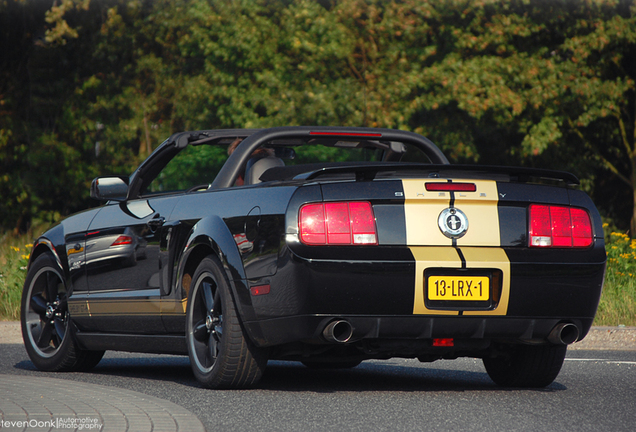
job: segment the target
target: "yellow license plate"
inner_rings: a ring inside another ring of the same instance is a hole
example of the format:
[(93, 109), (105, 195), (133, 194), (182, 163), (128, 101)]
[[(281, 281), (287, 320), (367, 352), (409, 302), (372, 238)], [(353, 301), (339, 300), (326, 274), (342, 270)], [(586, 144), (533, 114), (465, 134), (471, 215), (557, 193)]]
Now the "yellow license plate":
[(489, 287), (490, 278), (486, 276), (444, 276), (430, 275), (428, 278), (428, 300), (475, 301), (489, 301), (490, 285)]

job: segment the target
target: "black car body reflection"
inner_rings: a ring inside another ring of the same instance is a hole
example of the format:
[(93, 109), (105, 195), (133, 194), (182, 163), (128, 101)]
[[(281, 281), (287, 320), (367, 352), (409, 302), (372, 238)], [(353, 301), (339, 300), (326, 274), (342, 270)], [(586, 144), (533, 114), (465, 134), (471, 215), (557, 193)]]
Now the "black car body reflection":
[(347, 368), (371, 358), (415, 357), (425, 362), (467, 356), (481, 358), (492, 380), (506, 386), (545, 386), (557, 377), (568, 344), (584, 337), (592, 324), (601, 291), (606, 260), (601, 219), (589, 196), (575, 187), (579, 180), (570, 173), (524, 168), (452, 165), (431, 141), (414, 133), (384, 129), (307, 127), (183, 132), (171, 136), (129, 177), (101, 177), (92, 182), (92, 196), (105, 202), (103, 206), (74, 215), (42, 235), (34, 245), (23, 297), (23, 333), (27, 350), (36, 367), (46, 370), (85, 370), (98, 363), (105, 350), (188, 354), (194, 374), (204, 385), (215, 388), (255, 386), (269, 358), (300, 361), (309, 367)]

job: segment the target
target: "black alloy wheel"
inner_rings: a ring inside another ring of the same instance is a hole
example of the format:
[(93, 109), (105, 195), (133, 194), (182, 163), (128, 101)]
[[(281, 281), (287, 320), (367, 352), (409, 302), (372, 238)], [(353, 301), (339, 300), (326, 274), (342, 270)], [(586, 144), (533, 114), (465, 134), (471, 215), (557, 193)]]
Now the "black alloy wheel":
[(221, 340), (223, 333), (223, 321), (222, 304), (219, 297), (220, 293), (210, 275), (204, 275), (199, 287), (192, 311), (192, 345), (194, 352), (194, 360), (199, 370), (206, 372), (211, 371), (218, 357)]
[(86, 351), (79, 348), (74, 339), (67, 303), (67, 289), (59, 266), (51, 254), (44, 254), (37, 257), (31, 265), (26, 277), (22, 296), (21, 323), (23, 338), (28, 355), (36, 367), (41, 370), (48, 371), (88, 370), (96, 365), (102, 358), (104, 351)]
[(259, 381), (267, 362), (267, 354), (266, 350), (255, 347), (244, 334), (230, 291), (229, 284), (219, 260), (211, 256), (202, 260), (194, 274), (192, 287), (186, 313), (187, 324), (186, 331), (186, 340), (191, 364), (195, 377), (205, 386), (211, 388), (241, 388), (253, 386)]
[(45, 267), (40, 269), (32, 278), (29, 288), (26, 321), (27, 334), (31, 345), (38, 355), (44, 358), (49, 358), (58, 353), (66, 334), (68, 325), (67, 314), (66, 294), (61, 276), (55, 268)]

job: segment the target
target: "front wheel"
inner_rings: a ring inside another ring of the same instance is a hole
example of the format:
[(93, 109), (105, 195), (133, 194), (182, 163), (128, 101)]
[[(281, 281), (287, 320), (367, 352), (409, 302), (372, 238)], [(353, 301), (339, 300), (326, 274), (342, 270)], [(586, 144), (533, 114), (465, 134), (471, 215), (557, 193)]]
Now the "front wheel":
[(194, 375), (204, 386), (211, 388), (241, 388), (253, 386), (260, 380), (267, 362), (267, 354), (265, 350), (255, 347), (245, 336), (230, 293), (229, 284), (221, 265), (216, 258), (210, 256), (202, 260), (194, 274), (192, 287), (186, 313), (187, 320), (186, 337), (189, 356)]
[(484, 358), (483, 362), (487, 372), (491, 379), (499, 386), (537, 388), (548, 386), (555, 380), (563, 364), (567, 350), (567, 345), (509, 345), (504, 349), (505, 355), (493, 358)]
[(21, 327), (26, 350), (33, 364), (39, 369), (45, 371), (67, 371), (88, 370), (95, 366), (102, 358), (104, 351), (91, 351), (81, 350), (75, 341), (67, 305), (68, 295), (61, 270), (51, 254), (43, 254), (36, 258), (30, 267), (26, 277), (21, 304)]

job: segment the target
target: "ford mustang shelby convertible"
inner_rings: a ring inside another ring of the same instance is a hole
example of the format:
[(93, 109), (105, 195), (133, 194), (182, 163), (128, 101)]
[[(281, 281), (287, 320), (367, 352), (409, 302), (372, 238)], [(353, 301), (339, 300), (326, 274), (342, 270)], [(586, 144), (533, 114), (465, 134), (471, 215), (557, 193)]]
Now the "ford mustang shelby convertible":
[(491, 379), (501, 386), (540, 387), (549, 385), (559, 373), (568, 345), (583, 338), (590, 329), (602, 289), (606, 258), (601, 217), (588, 196), (574, 187), (579, 181), (570, 173), (538, 169), (452, 164), (428, 138), (400, 130), (357, 128), (285, 127), (265, 129), (180, 132), (167, 139), (130, 177), (103, 177), (93, 180), (91, 195), (106, 204), (68, 218), (35, 240), (22, 297), (22, 332), (28, 354), (37, 368), (48, 371), (87, 370), (97, 365), (106, 350), (188, 355), (196, 378), (210, 388), (238, 388), (256, 385), (269, 359), (298, 361), (311, 368), (351, 368), (368, 359), (416, 358), (424, 362), (462, 357), (481, 358)]

